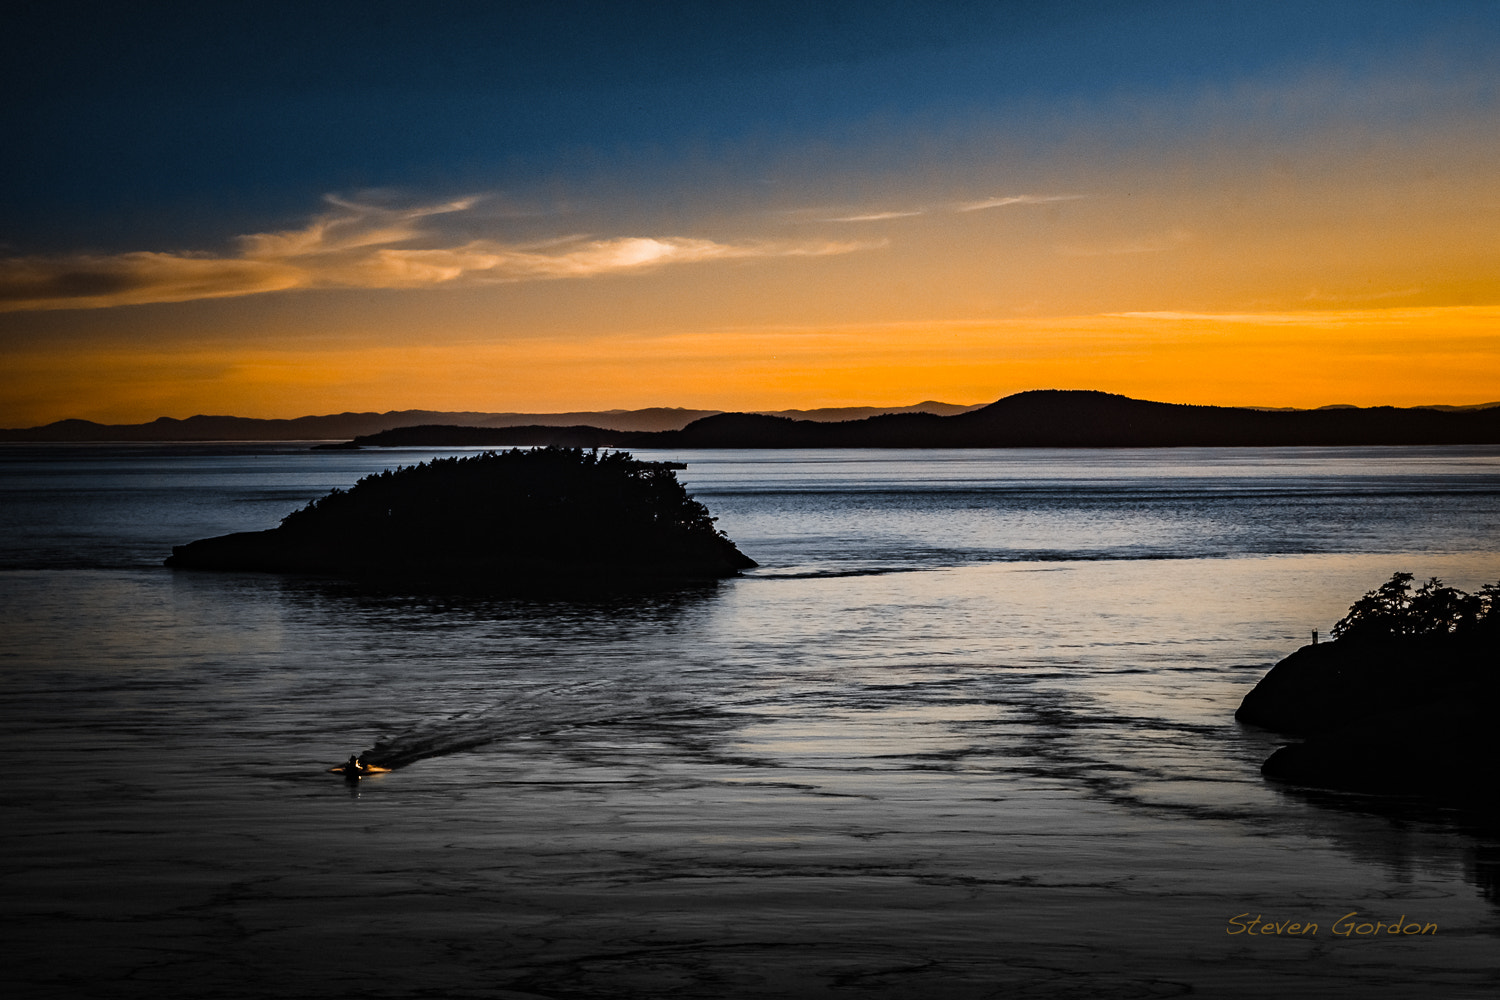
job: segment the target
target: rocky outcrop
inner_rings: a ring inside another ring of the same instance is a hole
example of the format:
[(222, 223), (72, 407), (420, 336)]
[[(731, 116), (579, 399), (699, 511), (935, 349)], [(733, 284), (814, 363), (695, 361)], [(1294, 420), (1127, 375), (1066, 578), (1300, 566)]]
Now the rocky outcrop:
[(599, 455), (577, 449), (549, 448), (444, 459), (366, 477), (348, 491), (338, 490), (287, 516), (277, 529), (218, 536), (175, 547), (165, 564), (174, 568), (304, 573), (475, 581), (511, 590), (565, 582), (594, 584), (649, 579), (723, 578), (756, 565), (715, 527), (707, 509), (687, 495), (668, 463), (641, 462), (624, 453)]
[(1495, 645), (1478, 637), (1466, 640), (1447, 637), (1385, 637), (1362, 641), (1351, 639), (1305, 646), (1281, 661), (1246, 695), (1235, 715), (1237, 720), (1293, 735), (1306, 736), (1332, 731), (1369, 716), (1404, 710), (1420, 705), (1468, 695), (1483, 679), (1495, 676)]
[(1447, 700), (1365, 717), (1334, 730), (1279, 749), (1262, 764), (1262, 773), (1271, 778), (1307, 786), (1369, 793), (1419, 795), (1459, 802), (1493, 805), (1496, 793), (1494, 767), (1497, 762), (1491, 706), (1459, 700)]
[(1500, 792), (1495, 776), (1500, 754), (1493, 737), (1493, 714), (1500, 685), (1499, 646), (1491, 629), (1460, 636), (1384, 636), (1306, 646), (1277, 664), (1244, 699), (1236, 715), (1237, 720), (1306, 738), (1275, 752), (1261, 767), (1270, 778), (1316, 787), (1365, 792), (1425, 795), (1492, 809)]

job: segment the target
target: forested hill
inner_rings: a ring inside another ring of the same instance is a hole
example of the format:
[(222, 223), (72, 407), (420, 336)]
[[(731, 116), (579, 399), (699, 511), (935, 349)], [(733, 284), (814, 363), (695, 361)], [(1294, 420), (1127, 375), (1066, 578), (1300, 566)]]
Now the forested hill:
[(1384, 407), (1281, 411), (1159, 403), (1094, 391), (1039, 390), (1010, 396), (977, 410), (950, 416), (921, 413), (890, 414), (830, 423), (759, 414), (727, 413), (704, 417), (679, 430), (655, 432), (619, 432), (590, 426), (481, 428), (432, 425), (404, 428), (354, 439), (351, 446), (516, 446), (558, 444), (571, 446), (643, 448), (1088, 447), (1487, 444), (1500, 443), (1500, 406), (1468, 410)]

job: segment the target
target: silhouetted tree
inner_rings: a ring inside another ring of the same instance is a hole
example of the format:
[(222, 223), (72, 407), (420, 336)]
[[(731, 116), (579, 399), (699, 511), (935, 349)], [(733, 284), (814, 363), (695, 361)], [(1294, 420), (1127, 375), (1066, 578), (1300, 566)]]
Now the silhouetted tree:
[(1480, 605), (1477, 626), (1490, 634), (1500, 633), (1500, 582), (1493, 584), (1484, 584), (1477, 597)]
[(1436, 577), (1430, 578), (1413, 593), (1411, 586), (1414, 576), (1409, 573), (1398, 572), (1376, 590), (1368, 592), (1351, 606), (1347, 615), (1333, 626), (1332, 633), (1336, 639), (1390, 636), (1438, 636), (1470, 632), (1480, 628), (1492, 630), (1500, 626), (1500, 584), (1486, 584), (1478, 595), (1471, 595), (1459, 589), (1446, 586)]
[(745, 560), (715, 525), (709, 510), (689, 495), (668, 464), (638, 461), (626, 452), (599, 453), (578, 448), (548, 447), (445, 458), (366, 476), (348, 490), (338, 489), (283, 518), (282, 530), (293, 536), (377, 548), (395, 561), (425, 558), (428, 553), (460, 553), (504, 559), (543, 559), (564, 562), (632, 558), (695, 558), (694, 554), (726, 552)]
[(1412, 598), (1407, 610), (1408, 626), (1412, 634), (1427, 635), (1447, 634), (1472, 628), (1479, 618), (1481, 607), (1480, 598), (1452, 587), (1445, 586), (1434, 576), (1421, 586)]
[(1333, 626), (1331, 631), (1335, 640), (1350, 636), (1401, 634), (1405, 612), (1410, 602), (1412, 573), (1397, 572), (1376, 590), (1368, 592), (1351, 606), (1347, 615)]

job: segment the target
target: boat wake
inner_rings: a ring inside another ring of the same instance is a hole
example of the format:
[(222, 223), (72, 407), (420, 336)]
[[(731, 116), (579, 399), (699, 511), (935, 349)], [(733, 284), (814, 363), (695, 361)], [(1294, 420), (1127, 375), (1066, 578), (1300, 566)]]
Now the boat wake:
[(368, 763), (395, 770), (423, 760), (464, 752), (504, 740), (536, 737), (578, 727), (616, 725), (681, 713), (681, 700), (663, 692), (632, 690), (613, 680), (595, 680), (512, 692), (492, 705), (445, 719), (428, 722), (382, 738), (360, 756)]

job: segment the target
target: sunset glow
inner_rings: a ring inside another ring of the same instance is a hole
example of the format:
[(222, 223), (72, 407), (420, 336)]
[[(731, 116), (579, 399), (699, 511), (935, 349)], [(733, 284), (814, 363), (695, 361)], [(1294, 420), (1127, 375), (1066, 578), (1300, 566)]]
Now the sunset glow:
[[(378, 33), (366, 40), (392, 54), (412, 46), (413, 68), (382, 91), (358, 72), (330, 84), (354, 110), (334, 119), (314, 98), (252, 88), (299, 135), (342, 129), (353, 146), (312, 138), (297, 165), (253, 144), (275, 131), (255, 118), (227, 139), (210, 118), (237, 78), (232, 69), (195, 104), (126, 53), (131, 37), (100, 44), (156, 114), (201, 138), (176, 147), (188, 183), (145, 171), (150, 133), (104, 154), (110, 137), (67, 130), (67, 119), (118, 98), (78, 85), (49, 97), (46, 71), (27, 85), (42, 104), (9, 112), (8, 186), (0, 245), (0, 426), (27, 426), (72, 416), (119, 423), (212, 412), (264, 417), (403, 408), (544, 411), (656, 406), (758, 409), (945, 401), (976, 404), (1029, 388), (1093, 388), (1166, 401), (1268, 406), (1471, 404), (1500, 400), (1500, 196), (1492, 165), (1500, 159), (1500, 16), (1483, 6), (1332, 8), (1286, 38), (1272, 9), (1217, 19), (1211, 6), (1182, 5), (1168, 29), (1109, 4), (1083, 17), (1041, 17), (1020, 25), (943, 6), (924, 41), (902, 41), (914, 11), (893, 7), (852, 52), (791, 46), (768, 24), (722, 73), (705, 62), (631, 82), (606, 31), (557, 57), (600, 75), (539, 94), (513, 76), (430, 77), (428, 41)], [(391, 127), (425, 131), (429, 144), (381, 146), (375, 130), (384, 107)], [(518, 43), (479, 29), (468, 43), (476, 65)], [(707, 18), (703, 45), (729, 46), (732, 26)], [(539, 46), (563, 45), (555, 25), (522, 26)], [(209, 51), (236, 52), (234, 39), (208, 31)], [(1069, 74), (1047, 64), (1047, 54), (1079, 60)]]

